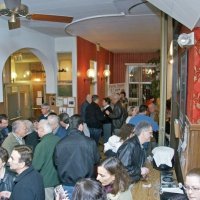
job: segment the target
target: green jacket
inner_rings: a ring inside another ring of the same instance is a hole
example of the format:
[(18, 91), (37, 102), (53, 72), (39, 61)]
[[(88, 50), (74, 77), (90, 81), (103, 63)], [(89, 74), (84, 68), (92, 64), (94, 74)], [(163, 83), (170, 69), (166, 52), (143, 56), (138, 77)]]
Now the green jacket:
[(51, 133), (48, 134), (42, 137), (40, 143), (36, 146), (33, 158), (33, 160), (32, 164), (35, 169), (39, 171), (43, 178), (44, 186), (45, 188), (52, 187), (53, 187), (59, 184), (59, 181), (56, 169), (55, 168), (53, 161), (53, 157), (54, 149), (60, 138), (56, 136)]

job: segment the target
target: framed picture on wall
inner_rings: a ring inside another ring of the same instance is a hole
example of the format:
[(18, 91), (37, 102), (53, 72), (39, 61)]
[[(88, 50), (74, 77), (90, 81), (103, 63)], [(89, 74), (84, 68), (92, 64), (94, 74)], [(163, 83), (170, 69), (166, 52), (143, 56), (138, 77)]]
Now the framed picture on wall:
[(179, 118), (182, 128), (184, 128), (185, 120), (186, 110), (187, 88), (187, 66), (188, 68), (187, 53), (188, 53), (186, 49), (182, 54), (180, 60), (180, 101), (179, 114)]

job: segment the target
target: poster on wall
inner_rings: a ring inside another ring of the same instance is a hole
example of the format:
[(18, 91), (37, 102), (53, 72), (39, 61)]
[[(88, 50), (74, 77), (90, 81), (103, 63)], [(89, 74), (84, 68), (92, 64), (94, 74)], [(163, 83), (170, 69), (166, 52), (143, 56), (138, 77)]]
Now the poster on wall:
[(119, 93), (123, 90), (125, 90), (125, 83), (118, 83), (114, 84), (110, 84), (109, 86), (108, 95), (111, 96), (117, 93)]

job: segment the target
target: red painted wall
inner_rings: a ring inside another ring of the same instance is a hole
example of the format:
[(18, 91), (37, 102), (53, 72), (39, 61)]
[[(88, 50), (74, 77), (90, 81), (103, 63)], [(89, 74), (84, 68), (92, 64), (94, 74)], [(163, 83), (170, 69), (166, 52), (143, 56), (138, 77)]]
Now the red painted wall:
[(188, 59), (188, 70), (187, 97), (187, 115), (191, 123), (200, 123), (200, 28), (196, 28), (192, 31), (194, 31), (196, 43), (195, 44), (193, 47), (189, 48)]
[(111, 70), (111, 83), (121, 83), (125, 82), (125, 71), (126, 73), (125, 67), (125, 63), (146, 63), (152, 59), (155, 59), (160, 57), (159, 52), (154, 52), (156, 53), (115, 53), (113, 57), (113, 64)]
[(78, 89), (77, 94), (78, 112), (80, 112), (80, 107), (83, 101), (84, 101), (87, 94), (90, 93), (90, 83), (89, 81), (85, 81), (83, 80), (88, 78), (87, 77), (86, 73), (89, 67), (90, 60), (98, 61), (97, 62), (97, 93), (100, 97), (101, 99), (105, 97), (105, 79), (102, 79), (103, 75), (103, 72), (105, 68), (105, 65), (110, 63), (111, 66), (112, 62), (110, 62), (112, 58), (112, 53), (101, 47), (99, 51), (97, 51), (96, 46), (96, 44), (94, 44), (82, 38), (78, 37), (77, 40), (77, 91)]
[(125, 63), (145, 63), (151, 60), (159, 57), (159, 53), (114, 53), (110, 52), (104, 48), (100, 47), (100, 51), (96, 51), (96, 45), (82, 38), (78, 37), (77, 40), (77, 86), (78, 90), (77, 95), (78, 110), (80, 113), (80, 107), (86, 96), (90, 90), (90, 83), (87, 81), (83, 82), (87, 77), (86, 73), (88, 68), (89, 68), (89, 64), (90, 60), (97, 60), (97, 72), (98, 70), (97, 79), (97, 92), (101, 99), (104, 98), (105, 92), (105, 79), (102, 79), (103, 75), (103, 71), (106, 64), (110, 64), (111, 75), (110, 79), (110, 83), (116, 83), (125, 82)]

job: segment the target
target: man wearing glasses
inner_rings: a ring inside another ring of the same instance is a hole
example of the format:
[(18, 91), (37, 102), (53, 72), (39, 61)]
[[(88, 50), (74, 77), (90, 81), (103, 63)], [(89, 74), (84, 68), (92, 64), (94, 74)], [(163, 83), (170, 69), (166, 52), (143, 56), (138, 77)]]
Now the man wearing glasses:
[(189, 200), (200, 200), (200, 168), (195, 168), (190, 171), (189, 172), (186, 176), (185, 187), (186, 192)]

